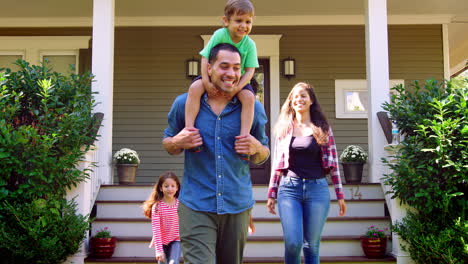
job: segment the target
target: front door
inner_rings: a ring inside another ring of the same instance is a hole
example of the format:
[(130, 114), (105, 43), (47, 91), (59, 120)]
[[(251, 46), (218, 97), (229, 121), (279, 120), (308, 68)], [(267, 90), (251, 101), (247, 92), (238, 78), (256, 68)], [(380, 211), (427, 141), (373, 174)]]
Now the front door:
[[(259, 59), (259, 68), (256, 69), (254, 77), (258, 84), (258, 88), (256, 97), (264, 106), (267, 115), (268, 121), (265, 128), (267, 135), (270, 139), (269, 146), (271, 150), (270, 124), (273, 122), (270, 119), (270, 80), (269, 59)], [(251, 164), (250, 169), (253, 184), (268, 184), (270, 176), (270, 158), (268, 161), (261, 165)]]

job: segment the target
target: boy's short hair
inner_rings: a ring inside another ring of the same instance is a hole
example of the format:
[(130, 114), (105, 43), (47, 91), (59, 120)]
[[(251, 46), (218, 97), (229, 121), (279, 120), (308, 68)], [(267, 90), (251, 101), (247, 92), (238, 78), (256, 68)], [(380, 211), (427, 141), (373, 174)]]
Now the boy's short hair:
[(252, 3), (248, 0), (228, 0), (225, 6), (224, 13), (224, 14), (229, 20), (232, 15), (239, 14), (239, 15), (248, 14), (252, 16), (254, 16), (254, 8)]
[(216, 45), (211, 49), (210, 54), (208, 60), (210, 64), (212, 64), (217, 60), (217, 56), (220, 51), (223, 50), (229, 51), (234, 53), (238, 53), (240, 57), (241, 56), (240, 51), (234, 46), (228, 43), (221, 43)]

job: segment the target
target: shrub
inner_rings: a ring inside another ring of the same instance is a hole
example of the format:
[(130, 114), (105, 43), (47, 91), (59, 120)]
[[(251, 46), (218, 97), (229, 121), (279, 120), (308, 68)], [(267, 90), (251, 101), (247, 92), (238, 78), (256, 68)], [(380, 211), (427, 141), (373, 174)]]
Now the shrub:
[(6, 196), (13, 198), (18, 195), (23, 199), (35, 199), (27, 196), (43, 197), (48, 192), (62, 192), (86, 178), (86, 174), (74, 167), (88, 149), (83, 149), (85, 142), (89, 142), (92, 136), (87, 133), (92, 125), (91, 112), (93, 104), (91, 89), (91, 75), (73, 75), (67, 77), (55, 72), (51, 72), (45, 65), (39, 66), (30, 66), (26, 61), (17, 61), (21, 69), (17, 72), (5, 71), (5, 77), (0, 84), (0, 182), (0, 199)]
[[(415, 82), (410, 89), (405, 89), (402, 85), (392, 88), (398, 93), (392, 96), (391, 104), (385, 102), (384, 107), (397, 122), (399, 128), (405, 136), (402, 143), (403, 147), (395, 155), (396, 162), (392, 163), (384, 160), (393, 171), (389, 174), (384, 176), (384, 182), (392, 187), (393, 198), (398, 197), (403, 202), (416, 209), (418, 213), (404, 220), (395, 230), (408, 243), (410, 248), (418, 248), (423, 251), (417, 253), (423, 256), (427, 256), (426, 260), (417, 263), (457, 263), (462, 256), (459, 254), (443, 260), (433, 259), (434, 253), (430, 245), (433, 242), (442, 244), (450, 240), (451, 232), (459, 221), (464, 226), (467, 222), (468, 204), (466, 190), (468, 179), (468, 112), (467, 104), (468, 94), (468, 81), (464, 80), (461, 87), (453, 87), (452, 82), (440, 83), (434, 80), (429, 80), (422, 87), (419, 82)], [(439, 235), (443, 235), (438, 242), (430, 240)], [(429, 228), (423, 223), (429, 221), (434, 225)], [(464, 251), (463, 246), (453, 251), (460, 252)], [(460, 243), (450, 243), (454, 247), (459, 247)], [(414, 243), (427, 243), (418, 246)], [(416, 236), (422, 239), (412, 238)]]
[[(68, 188), (75, 186), (88, 177), (87, 171), (81, 171), (75, 167), (89, 148), (86, 143), (94, 142), (95, 136), (89, 133), (95, 121), (90, 115), (94, 103), (91, 90), (91, 82), (92, 78), (91, 74), (65, 76), (49, 70), (46, 65), (35, 66), (19, 59), (20, 70), (13, 72), (8, 68), (2, 73), (0, 68), (0, 221), (2, 230), (0, 238), (0, 249), (1, 255), (9, 256), (7, 263), (58, 263), (67, 256), (74, 253), (82, 239), (89, 221), (83, 216), (75, 216), (74, 202), (66, 204), (63, 199)], [(27, 209), (38, 211), (34, 218), (29, 216)], [(11, 241), (12, 237), (17, 242), (15, 246)], [(70, 241), (63, 243), (63, 237)], [(43, 208), (37, 204), (45, 203)]]
[(88, 218), (81, 215), (76, 215), (76, 204), (72, 201), (66, 201), (64, 198), (58, 198), (47, 201), (43, 199), (38, 199), (30, 203), (17, 202), (16, 204), (4, 203), (0, 223), (0, 254), (2, 257), (2, 263), (28, 264), (31, 263), (44, 264), (61, 263), (66, 260), (67, 256), (71, 255), (77, 252), (81, 243), (85, 237), (85, 232), (89, 229)]
[(465, 221), (464, 225), (459, 218), (453, 225), (441, 227), (436, 223), (430, 220), (424, 215), (410, 213), (400, 222), (395, 223), (392, 230), (398, 233), (407, 244), (401, 246), (405, 251), (409, 252), (412, 258), (416, 263), (433, 264), (447, 263), (454, 264), (464, 264), (468, 258), (468, 226)]

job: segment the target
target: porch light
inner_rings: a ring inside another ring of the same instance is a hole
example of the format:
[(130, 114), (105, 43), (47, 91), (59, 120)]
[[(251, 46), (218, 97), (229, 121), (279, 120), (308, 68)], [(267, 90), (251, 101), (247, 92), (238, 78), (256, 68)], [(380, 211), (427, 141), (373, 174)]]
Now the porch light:
[(186, 61), (186, 72), (187, 78), (194, 78), (198, 76), (199, 76), (199, 60), (197, 60), (194, 58), (193, 58)]
[(283, 76), (289, 79), (295, 76), (295, 59), (289, 57), (283, 60)]

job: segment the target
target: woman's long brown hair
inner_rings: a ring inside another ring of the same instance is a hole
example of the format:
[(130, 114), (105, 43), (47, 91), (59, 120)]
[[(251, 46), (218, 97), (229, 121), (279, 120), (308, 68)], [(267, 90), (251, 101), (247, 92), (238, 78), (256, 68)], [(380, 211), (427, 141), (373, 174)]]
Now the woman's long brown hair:
[(146, 217), (151, 218), (151, 214), (153, 205), (158, 203), (163, 199), (164, 195), (161, 189), (163, 184), (164, 183), (166, 179), (172, 179), (176, 182), (178, 189), (175, 195), (176, 198), (178, 198), (180, 190), (180, 182), (176, 174), (170, 171), (166, 171), (160, 175), (157, 184), (154, 185), (152, 192), (148, 198), (143, 204), (142, 206), (144, 214)]
[(285, 101), (281, 108), (280, 114), (278, 120), (275, 125), (274, 131), (277, 138), (285, 137), (289, 130), (293, 128), (293, 123), (296, 118), (295, 116), (295, 112), (292, 106), (292, 98), (293, 92), (297, 89), (304, 89), (308, 94), (312, 102), (310, 109), (310, 116), (312, 124), (316, 127), (313, 135), (319, 145), (323, 145), (328, 142), (328, 138), (329, 124), (324, 114), (318, 101), (312, 85), (303, 82), (299, 82), (292, 88)]

